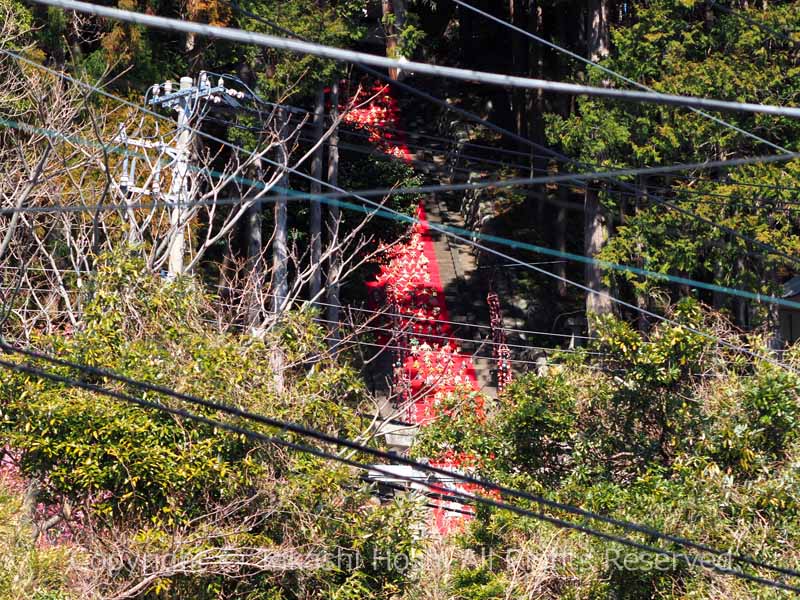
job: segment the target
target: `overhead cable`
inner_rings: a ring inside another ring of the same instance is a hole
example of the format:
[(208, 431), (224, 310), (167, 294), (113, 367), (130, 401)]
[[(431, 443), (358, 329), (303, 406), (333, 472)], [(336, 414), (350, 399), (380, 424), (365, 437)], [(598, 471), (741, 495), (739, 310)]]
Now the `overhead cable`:
[[(448, 226), (429, 222), (429, 227), (465, 244), (510, 261), (520, 266), (559, 280), (579, 288), (592, 294), (599, 294), (595, 290), (507, 254), (473, 240), (474, 232), (465, 230), (465, 235), (459, 235), (448, 230)], [(669, 318), (637, 306), (610, 295), (604, 294), (612, 302), (658, 320), (676, 325), (723, 346), (794, 372), (794, 368), (769, 356), (765, 356)], [(371, 215), (389, 213), (391, 218), (412, 223), (420, 223), (417, 219), (373, 201), (361, 195), (354, 194), (328, 182), (316, 179), (296, 169), (283, 165), (261, 156), (262, 161), (310, 180), (318, 181), (326, 187), (335, 190), (335, 194), (352, 195), (374, 209), (368, 209), (364, 206), (351, 203), (342, 203), (346, 208), (367, 213)], [(91, 85), (49, 68), (4, 49), (0, 48), (0, 52), (11, 56), (87, 88), (94, 90), (103, 95), (142, 112), (164, 120), (168, 118)], [(192, 131), (251, 156), (255, 154), (231, 143), (191, 127), (186, 128)], [(785, 160), (787, 155), (781, 155), (761, 158), (768, 161)], [(522, 247), (523, 243), (505, 240), (513, 247)], [(326, 198), (315, 195), (315, 199), (325, 202)], [(264, 183), (253, 181), (252, 184), (264, 186)], [(742, 161), (753, 160), (744, 158), (733, 160)], [(300, 192), (295, 192), (295, 196), (304, 196)], [(674, 276), (662, 275), (667, 280)], [(282, 190), (283, 194), (293, 190)], [(784, 299), (774, 299), (782, 303)], [(751, 292), (739, 292), (747, 295)], [(128, 207), (122, 204), (121, 208)], [(731, 291), (734, 295), (738, 293)]]
[[(443, 476), (504, 495), (534, 502), (539, 505), (660, 539), (684, 547), (735, 560), (740, 563), (793, 577), (800, 577), (800, 572), (783, 567), (767, 564), (747, 556), (737, 555), (678, 536), (674, 536), (646, 526), (610, 517), (523, 491), (509, 488), (487, 480), (418, 462), (405, 457), (366, 446), (360, 443), (294, 423), (280, 420), (247, 411), (234, 406), (179, 392), (165, 386), (139, 381), (108, 370), (77, 363), (28, 349), (18, 348), (1, 341), (0, 346), (5, 351), (20, 354), (97, 377), (103, 377), (145, 390), (166, 395), (185, 402), (326, 443), (356, 451), (380, 459), (406, 465), (419, 470)], [(588, 528), (480, 495), (467, 495), (457, 490), (447, 490), (452, 495), (463, 495), (475, 502), (543, 520), (559, 526), (573, 528), (588, 534), (643, 550), (677, 558), (688, 564), (693, 564), (769, 586), (800, 592), (800, 588), (733, 569), (693, 556), (682, 555)], [(126, 394), (26, 365), (0, 360), (0, 366), (105, 395), (144, 407), (164, 411), (250, 437), (244, 428), (145, 400)], [(260, 441), (280, 445), (359, 468), (380, 471), (380, 467), (364, 464), (312, 447), (254, 432)], [(395, 474), (384, 470), (384, 474)]]
[[(418, 219), (371, 200), (367, 197), (386, 197), (401, 194), (412, 194), (416, 195), (454, 190), (495, 188), (539, 182), (543, 183), (563, 181), (577, 177), (595, 178), (599, 176), (612, 176), (611, 172), (599, 172), (591, 174), (567, 175), (477, 182), (469, 184), (455, 184), (373, 189), (354, 192), (325, 184), (338, 191), (321, 194), (301, 192), (275, 185), (271, 188), (277, 191), (277, 195), (251, 201), (260, 204), (282, 200), (313, 200), (380, 217), (411, 224), (419, 223)], [(497, 253), (473, 242), (473, 238), (507, 246), (623, 272), (746, 298), (758, 302), (763, 302), (800, 309), (800, 303), (787, 299), (703, 282), (684, 277), (662, 273), (628, 265), (623, 265), (603, 260), (483, 233), (449, 225), (428, 222), (430, 228), (492, 253)], [(102, 210), (132, 210), (162, 206), (171, 207), (171, 203), (165, 201), (145, 203), (124, 203), (100, 205), (48, 206), (32, 206), (0, 208), (0, 214), (26, 213), (95, 212)], [(217, 206), (241, 204), (247, 198), (211, 199), (186, 202), (183, 206)], [(756, 160), (744, 158), (697, 163), (693, 166), (715, 166)], [(314, 178), (291, 167), (285, 167), (263, 156), (262, 161), (309, 179)], [(263, 182), (237, 176), (230, 179), (257, 188), (264, 186)], [(770, 162), (790, 159), (790, 155), (772, 155), (758, 158), (762, 162)], [(191, 168), (213, 177), (224, 178), (225, 174), (209, 169)], [(648, 169), (662, 172), (672, 169), (689, 167), (685, 164), (666, 167), (655, 167)], [(351, 196), (362, 201), (372, 208), (339, 199)], [(631, 174), (639, 170), (621, 170), (613, 173)], [(247, 151), (228, 142), (231, 147), (243, 152)], [(530, 267), (530, 263), (520, 262), (520, 266)], [(0, 124), (8, 124), (12, 122), (0, 120)]]
[[(713, 221), (674, 204), (661, 197), (651, 194), (649, 199), (659, 202), (667, 207), (749, 242), (771, 254), (781, 257), (795, 264), (800, 264), (800, 259), (725, 225)], [(79, 86), (94, 90), (102, 95), (116, 100), (146, 114), (150, 114), (162, 119), (169, 120), (153, 111), (139, 106), (96, 87), (44, 66), (10, 51), (0, 48), (0, 52), (72, 82)], [(699, 168), (717, 167), (726, 165), (733, 166), (787, 160), (799, 155), (784, 154), (778, 156), (732, 159), (723, 164), (718, 161), (711, 161), (697, 164)], [(661, 174), (673, 172), (669, 167), (651, 167), (642, 169), (634, 169), (625, 171), (628, 175), (652, 174), (657, 173)], [(201, 136), (242, 152), (248, 152), (227, 141), (194, 128), (188, 127), (187, 129)], [(586, 174), (579, 176), (553, 176), (544, 181), (534, 178), (527, 179), (528, 183), (542, 183), (564, 181), (581, 181)], [(265, 157), (261, 157), (262, 161), (279, 167), (307, 179), (314, 179), (309, 175), (292, 168), (287, 168)], [(571, 163), (579, 165), (584, 164), (550, 150), (553, 155)], [(619, 184), (635, 191), (635, 187), (619, 179)], [(607, 178), (616, 179), (619, 175), (610, 175), (610, 171), (601, 171)], [(324, 186), (344, 192), (342, 188), (324, 182)], [(596, 173), (592, 173), (594, 179), (603, 179)], [(356, 197), (365, 201), (362, 195)], [(473, 186), (478, 184), (462, 184)], [(619, 174), (623, 171), (615, 171)]]
[(800, 119), (800, 107), (790, 107), (736, 102), (685, 96), (597, 87), (469, 70), (396, 59), (270, 35), (145, 14), (73, 0), (31, 0), (36, 3), (165, 30), (196, 34), (202, 36), (312, 55), (344, 62), (369, 64), (384, 68), (397, 68), (406, 71), (473, 82), (525, 89), (534, 89), (566, 94), (595, 96), (630, 101), (703, 108), (726, 111), (757, 113)]
[[(573, 164), (582, 168), (596, 168), (596, 166), (577, 161), (492, 123), (479, 116), (459, 108), (405, 84), (389, 79), (378, 73), (381, 78), (385, 79), (392, 85), (397, 86), (467, 118), (480, 123), (504, 135), (529, 146), (538, 149), (567, 164)], [(659, 203), (671, 210), (679, 212), (689, 217), (709, 225), (715, 225), (722, 230), (759, 248), (796, 264), (800, 264), (797, 259), (751, 236), (745, 235), (730, 227), (717, 223), (682, 207), (676, 205), (665, 198), (651, 194), (651, 200)], [(242, 9), (234, 0), (231, 4), (236, 10), (281, 32), (305, 41), (302, 37), (291, 31), (251, 12)], [(752, 138), (781, 149), (772, 143), (732, 124), (700, 111), (702, 115)], [(533, 37), (561, 51), (569, 52), (564, 49), (538, 37)], [(617, 181), (621, 186), (636, 191), (634, 186), (623, 181)], [(359, 66), (375, 74), (375, 71), (364, 65)]]
[[(560, 46), (475, 7), (461, 0), (453, 0), (456, 4), (479, 14), (491, 20), (526, 36), (553, 49), (566, 54), (588, 65), (599, 69), (608, 74), (618, 78), (641, 89), (652, 92), (652, 88), (642, 84), (604, 66), (583, 57)], [(716, 222), (675, 204), (660, 196), (654, 196), (653, 200), (662, 204), (671, 210), (679, 212), (708, 225), (713, 225), (770, 253), (800, 265), (800, 259), (779, 250), (772, 245), (763, 242), (753, 237), (741, 233), (735, 229)], [(777, 149), (787, 155), (793, 155), (791, 151), (772, 142), (701, 110), (697, 107), (688, 106), (692, 110), (702, 116), (737, 132)], [(585, 165), (576, 161), (572, 161), (582, 168), (596, 168), (591, 165)], [(628, 184), (622, 183), (627, 187), (633, 187)]]

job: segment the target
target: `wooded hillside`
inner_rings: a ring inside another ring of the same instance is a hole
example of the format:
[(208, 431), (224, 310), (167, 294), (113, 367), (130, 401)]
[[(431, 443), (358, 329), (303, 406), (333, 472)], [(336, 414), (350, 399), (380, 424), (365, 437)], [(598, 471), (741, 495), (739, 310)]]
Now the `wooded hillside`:
[(0, 598), (384, 599), (398, 600), (788, 598), (800, 593), (800, 194), (800, 3), (699, 0), (469, 0), (203, 0), (75, 4), (70, 0), (0, 0)]

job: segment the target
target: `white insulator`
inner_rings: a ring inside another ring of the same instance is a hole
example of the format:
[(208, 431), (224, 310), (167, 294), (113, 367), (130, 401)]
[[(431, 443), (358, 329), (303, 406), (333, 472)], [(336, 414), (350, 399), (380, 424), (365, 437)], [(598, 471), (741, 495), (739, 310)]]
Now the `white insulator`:
[(154, 98), (158, 98), (160, 91), (160, 85), (158, 84), (154, 84), (151, 89), (151, 92)]
[(167, 80), (164, 84), (164, 88), (165, 94), (170, 94), (172, 91), (172, 84), (171, 80)]
[(220, 76), (218, 80), (218, 87), (224, 87), (224, 81), (222, 77)]

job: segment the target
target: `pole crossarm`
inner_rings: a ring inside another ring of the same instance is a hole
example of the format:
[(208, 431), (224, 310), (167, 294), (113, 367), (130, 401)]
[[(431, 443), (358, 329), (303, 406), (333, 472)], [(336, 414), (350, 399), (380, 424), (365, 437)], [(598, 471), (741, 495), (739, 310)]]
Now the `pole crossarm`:
[(208, 75), (205, 71), (201, 71), (198, 78), (198, 84), (172, 91), (172, 82), (168, 81), (160, 85), (155, 83), (150, 90), (153, 96), (146, 103), (153, 106), (179, 109), (182, 103), (187, 100), (197, 101), (202, 99), (209, 100), (212, 104), (223, 105), (227, 108), (235, 110), (241, 109), (242, 105), (235, 99), (245, 98), (246, 93), (225, 87), (222, 77), (216, 86), (211, 85)]

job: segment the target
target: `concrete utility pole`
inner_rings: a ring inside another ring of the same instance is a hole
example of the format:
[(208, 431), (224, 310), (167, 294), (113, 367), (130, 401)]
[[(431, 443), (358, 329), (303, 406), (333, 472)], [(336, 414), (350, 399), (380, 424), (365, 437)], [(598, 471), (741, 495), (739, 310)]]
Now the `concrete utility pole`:
[[(178, 130), (175, 151), (175, 159), (169, 196), (174, 205), (170, 217), (171, 237), (168, 253), (168, 272), (171, 279), (182, 274), (184, 265), (183, 261), (185, 241), (185, 229), (187, 224), (183, 222), (183, 212), (186, 207), (189, 196), (190, 181), (189, 174), (189, 164), (190, 152), (193, 136), (189, 125), (194, 102), (192, 96), (184, 95), (179, 98), (175, 109), (178, 113)], [(192, 89), (193, 81), (191, 77), (181, 77), (179, 91), (184, 91)]]
[(163, 95), (161, 94), (162, 86), (154, 85), (152, 89), (153, 97), (148, 101), (151, 105), (174, 109), (177, 113), (177, 135), (173, 151), (172, 178), (168, 199), (173, 206), (170, 218), (171, 232), (168, 249), (168, 272), (170, 279), (184, 273), (185, 235), (186, 226), (185, 214), (193, 195), (193, 179), (190, 169), (191, 150), (193, 141), (192, 116), (199, 113), (198, 109), (200, 104), (209, 102), (222, 108), (235, 110), (241, 107), (235, 98), (243, 98), (245, 94), (232, 89), (226, 89), (222, 77), (216, 86), (212, 85), (206, 72), (201, 72), (196, 85), (192, 77), (184, 76), (180, 80), (179, 90), (172, 92), (170, 81), (163, 84)]
[[(114, 141), (118, 143), (143, 150), (157, 150), (159, 155), (155, 160), (146, 159), (142, 162), (152, 170), (146, 177), (144, 185), (137, 185), (136, 167), (137, 161), (136, 155), (129, 161), (127, 155), (123, 162), (121, 175), (115, 182), (115, 189), (129, 202), (135, 196), (150, 196), (154, 199), (164, 199), (171, 206), (170, 223), (171, 229), (166, 250), (168, 276), (172, 278), (183, 274), (186, 241), (187, 215), (194, 192), (194, 178), (190, 163), (194, 138), (193, 116), (206, 111), (197, 110), (207, 103), (217, 109), (235, 111), (242, 107), (237, 100), (246, 97), (244, 92), (226, 88), (221, 77), (215, 87), (205, 72), (201, 72), (196, 85), (192, 77), (185, 76), (180, 79), (179, 89), (175, 90), (171, 81), (154, 85), (150, 88), (148, 105), (176, 110), (177, 114), (177, 130), (173, 144), (166, 143), (163, 139), (156, 141), (138, 138), (129, 138), (123, 126)], [(141, 243), (142, 239), (134, 211), (130, 208), (127, 213), (130, 228), (129, 239), (132, 244)], [(161, 193), (161, 172), (164, 168), (171, 172), (171, 183), (167, 195)], [(161, 164), (164, 156), (170, 159), (167, 164)]]

